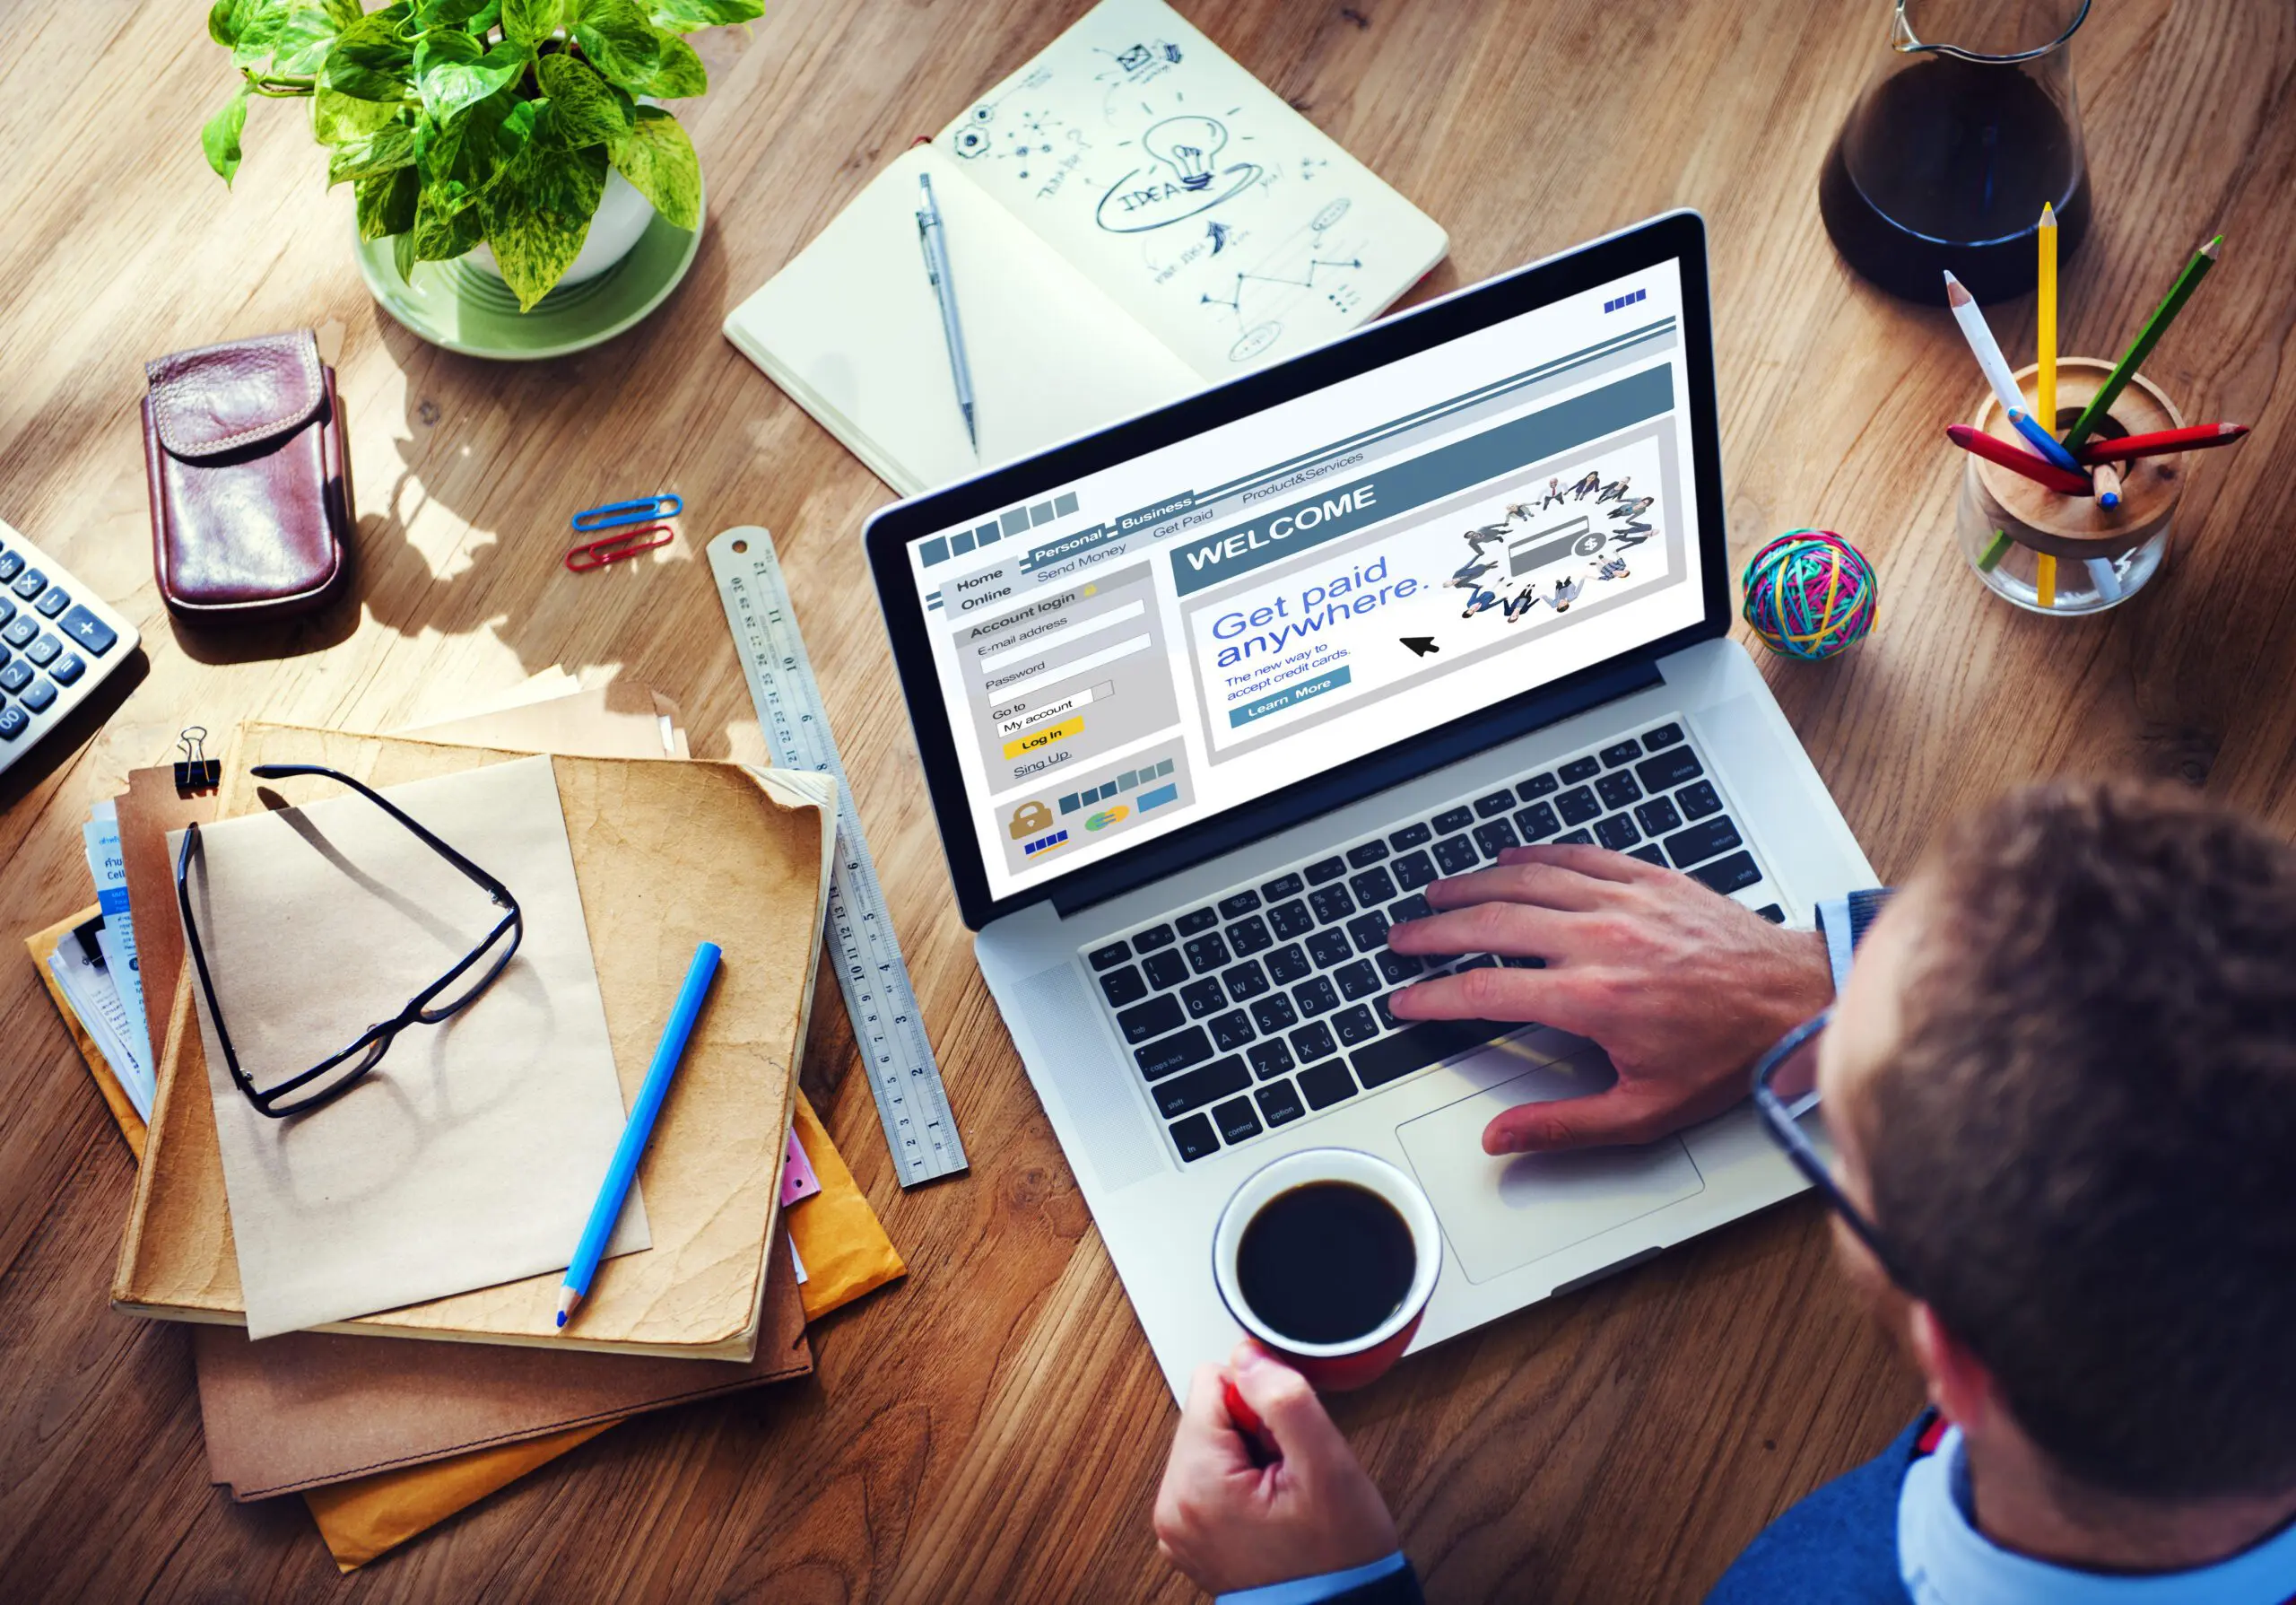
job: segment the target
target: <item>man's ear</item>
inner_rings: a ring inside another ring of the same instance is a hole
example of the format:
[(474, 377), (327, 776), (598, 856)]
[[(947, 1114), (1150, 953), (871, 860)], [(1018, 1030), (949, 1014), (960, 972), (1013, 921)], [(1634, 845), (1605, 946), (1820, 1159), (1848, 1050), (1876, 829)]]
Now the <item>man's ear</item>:
[(1987, 1365), (1943, 1322), (1930, 1305), (1920, 1300), (1909, 1300), (1905, 1310), (1907, 1346), (1925, 1381), (1930, 1403), (1946, 1418), (1970, 1434), (1982, 1435), (1987, 1426), (2003, 1409), (1998, 1388)]

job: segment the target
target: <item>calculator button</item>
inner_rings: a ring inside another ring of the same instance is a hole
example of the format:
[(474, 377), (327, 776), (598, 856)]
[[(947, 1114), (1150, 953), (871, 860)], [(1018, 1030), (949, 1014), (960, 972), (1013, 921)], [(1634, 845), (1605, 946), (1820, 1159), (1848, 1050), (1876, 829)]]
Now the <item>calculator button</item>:
[(35, 665), (46, 667), (58, 657), (62, 650), (60, 642), (52, 635), (42, 635), (25, 649), (25, 657)]
[(34, 679), (35, 674), (33, 666), (19, 658), (0, 669), (0, 692), (19, 693)]
[(24, 567), (24, 561), (21, 555), (13, 552), (0, 553), (0, 584), (13, 582)]
[(44, 617), (54, 619), (70, 605), (71, 598), (61, 587), (52, 586), (35, 603), (35, 610)]
[(22, 708), (12, 704), (0, 708), (0, 740), (13, 741), (29, 727), (30, 718)]
[(58, 694), (55, 686), (45, 679), (39, 679), (24, 688), (18, 700), (34, 713), (43, 712), (56, 702)]
[(23, 614), (0, 632), (0, 641), (12, 647), (23, 647), (39, 633), (39, 622), (36, 616)]
[(59, 627), (74, 642), (95, 657), (102, 657), (118, 640), (116, 632), (84, 606), (74, 606), (65, 615)]
[(10, 588), (16, 596), (29, 601), (40, 595), (48, 587), (47, 575), (36, 569), (29, 569), (19, 574), (11, 583)]

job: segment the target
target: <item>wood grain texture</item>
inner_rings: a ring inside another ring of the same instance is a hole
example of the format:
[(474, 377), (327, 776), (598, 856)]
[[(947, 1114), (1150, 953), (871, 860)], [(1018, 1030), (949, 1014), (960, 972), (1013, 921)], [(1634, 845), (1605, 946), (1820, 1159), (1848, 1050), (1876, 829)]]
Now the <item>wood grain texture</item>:
[[(293, 106), (257, 105), (233, 190), (204, 171), (195, 134), (229, 82), (191, 1), (17, 0), (0, 91), (0, 512), (49, 545), (145, 629), (150, 667), (0, 781), (0, 931), (20, 937), (87, 901), (79, 822), (191, 720), (224, 729), (247, 716), (372, 730), (437, 715), (552, 664), (606, 668), (678, 699), (703, 757), (755, 738), (699, 545), (718, 528), (755, 521), (774, 529), (973, 1161), (968, 1178), (900, 1193), (832, 990), (816, 1011), (806, 1081), (913, 1273), (820, 1330), (814, 1382), (631, 1423), (342, 1583), (293, 1502), (238, 1508), (206, 1484), (185, 1334), (109, 1314), (103, 1295), (131, 1183), (129, 1161), (30, 968), (0, 966), (0, 1570), (11, 1596), (59, 1599), (1187, 1600), (1192, 1591), (1158, 1561), (1145, 1522), (1173, 1414), (1072, 1180), (977, 975), (951, 896), (857, 537), (883, 489), (718, 336), (722, 314), (803, 244), (887, 159), (1053, 38), (1085, 2), (786, 0), (753, 31), (702, 39), (715, 89), (688, 117), (709, 178), (710, 222), (691, 279), (648, 324), (597, 353), (533, 368), (497, 367), (432, 351), (378, 314), (351, 263), (349, 193), (328, 194)], [(2165, 775), (2296, 826), (2296, 567), (2285, 556), (2296, 493), (2296, 11), (2256, 0), (2124, 0), (2092, 15), (2077, 57), (2098, 214), (2062, 284), (2066, 351), (2118, 350), (2196, 241), (2224, 226), (2227, 254), (2149, 367), (2189, 416), (2256, 424), (2240, 448), (2196, 458), (2168, 571), (2132, 606), (2081, 624), (2024, 616), (1981, 594), (1951, 539), (1960, 458), (1940, 438), (1981, 387), (1946, 311), (1896, 304), (1847, 275), (1823, 240), (1813, 196), (1823, 151), (1883, 42), (1876, 1), (1180, 0), (1190, 20), (1451, 231), (1455, 252), (1422, 294), (1464, 283), (1677, 204), (1702, 208), (1711, 227), (1731, 552), (1805, 523), (1848, 533), (1880, 572), (1880, 629), (1844, 660), (1764, 669), (1874, 862), (1902, 875), (1948, 815), (2018, 781), (2071, 772)], [(1772, 1513), (1884, 1443), (1918, 1396), (1831, 1276), (1815, 1207), (1795, 1204), (1446, 1346), (1337, 1411), (1389, 1497), (1437, 1600), (1692, 1601)], [(361, 510), (353, 600), (330, 615), (230, 642), (179, 635), (153, 594), (135, 414), (144, 359), (183, 346), (333, 318), (349, 326), (341, 371)], [(661, 488), (687, 497), (686, 531), (655, 558), (576, 579), (557, 566), (573, 509)], [(2013, 363), (2030, 359), (2029, 303), (1995, 313)]]

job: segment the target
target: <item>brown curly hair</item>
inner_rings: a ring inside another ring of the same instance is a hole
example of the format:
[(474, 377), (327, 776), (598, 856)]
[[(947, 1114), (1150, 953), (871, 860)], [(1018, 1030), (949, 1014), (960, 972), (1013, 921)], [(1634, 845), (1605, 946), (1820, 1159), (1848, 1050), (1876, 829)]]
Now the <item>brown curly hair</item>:
[(1876, 1221), (1938, 1316), (1987, 1365), (2022, 1429), (2069, 1474), (2104, 1490), (2153, 1498), (2269, 1494), (2296, 1487), (2296, 848), (2189, 796), (2112, 782), (2029, 789), (1958, 824), (1915, 878), (1932, 920), (1911, 962), (1900, 1045), (1861, 1108)]

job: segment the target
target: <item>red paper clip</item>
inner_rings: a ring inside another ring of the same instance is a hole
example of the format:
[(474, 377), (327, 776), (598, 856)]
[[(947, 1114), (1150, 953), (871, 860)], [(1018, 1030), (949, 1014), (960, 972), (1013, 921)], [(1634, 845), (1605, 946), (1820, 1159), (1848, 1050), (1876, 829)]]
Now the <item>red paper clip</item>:
[[(578, 573), (593, 571), (615, 562), (626, 560), (670, 543), (674, 533), (668, 525), (658, 524), (622, 531), (569, 548), (564, 557), (564, 566), (570, 571)], [(657, 537), (637, 545), (640, 538), (648, 536)]]

